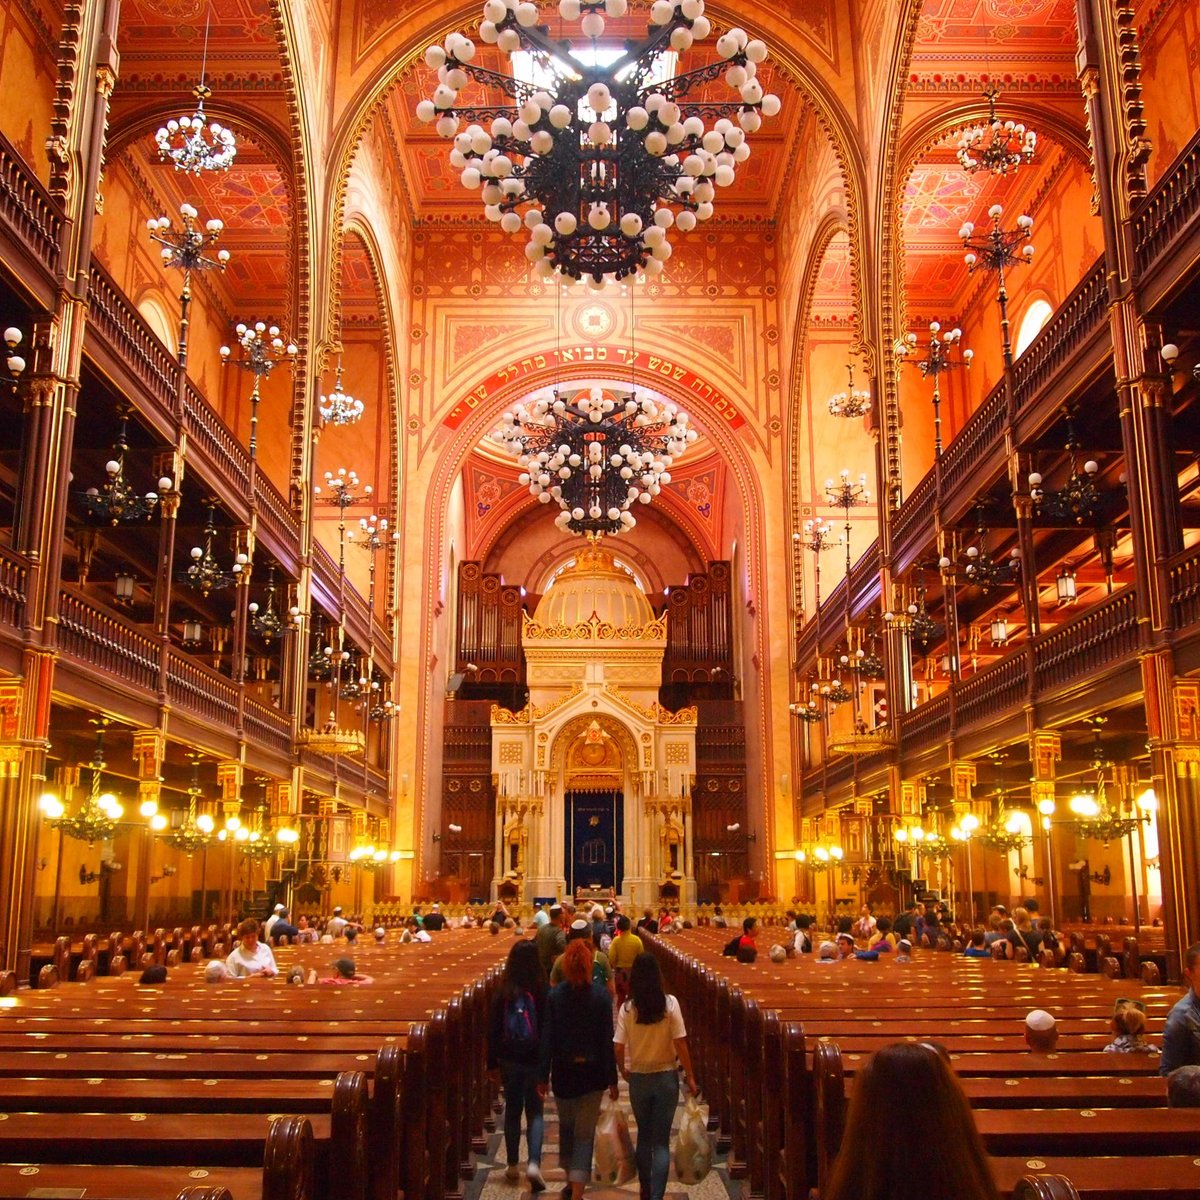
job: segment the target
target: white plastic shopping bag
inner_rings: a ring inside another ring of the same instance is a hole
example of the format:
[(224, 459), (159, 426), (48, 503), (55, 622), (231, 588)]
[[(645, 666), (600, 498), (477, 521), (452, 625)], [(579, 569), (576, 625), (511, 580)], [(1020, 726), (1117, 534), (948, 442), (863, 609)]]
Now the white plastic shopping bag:
[(611, 1186), (622, 1186), (636, 1177), (637, 1171), (633, 1143), (625, 1115), (617, 1103), (605, 1096), (597, 1123), (594, 1142), (593, 1182)]
[(692, 1095), (687, 1098), (676, 1138), (673, 1156), (676, 1176), (681, 1183), (692, 1185), (700, 1183), (712, 1168), (713, 1150), (708, 1136), (706, 1120), (696, 1096)]

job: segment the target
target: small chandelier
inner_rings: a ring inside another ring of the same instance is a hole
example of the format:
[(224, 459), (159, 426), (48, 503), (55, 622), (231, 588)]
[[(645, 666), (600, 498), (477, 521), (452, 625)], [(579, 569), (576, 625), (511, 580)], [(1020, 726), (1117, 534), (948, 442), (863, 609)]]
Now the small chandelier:
[(382, 723), (389, 721), (395, 714), (398, 707), (391, 698), (386, 695), (383, 676), (377, 669), (372, 672), (369, 697), (368, 717), (371, 722)]
[(315, 682), (325, 682), (332, 678), (334, 649), (326, 640), (324, 618), (318, 614), (313, 633), (313, 643), (308, 662), (308, 674)]
[(561, 510), (554, 521), (561, 530), (588, 535), (618, 534), (634, 527), (636, 519), (630, 510), (635, 501), (646, 505), (671, 481), (670, 466), (698, 436), (689, 426), (689, 417), (672, 403), (642, 394), (594, 387), (565, 398), (557, 392), (506, 412), (494, 437), (524, 468), (518, 479), (542, 503), (556, 502)]
[(798, 861), (806, 861), (808, 866), (814, 871), (820, 873), (837, 866), (844, 859), (844, 850), (840, 845), (823, 843), (812, 847), (805, 857)]
[(819, 683), (814, 681), (809, 684), (809, 699), (805, 702), (793, 703), (789, 705), (789, 711), (806, 724), (817, 724), (823, 719), (824, 712), (820, 702), (821, 691)]
[(354, 424), (361, 418), (365, 410), (364, 403), (343, 391), (342, 374), (342, 362), (339, 356), (334, 388), (329, 394), (320, 396), (318, 407), (323, 422), (339, 426)]
[(96, 744), (91, 761), (92, 775), (89, 795), (81, 807), (72, 815), (66, 816), (60, 804), (53, 810), (62, 814), (51, 819), (50, 824), (64, 835), (91, 845), (98, 841), (107, 841), (112, 837), (124, 813), (123, 806), (112, 792), (101, 792), (101, 775), (106, 764), (104, 758), (104, 729), (107, 722), (101, 721), (98, 725)]
[(166, 125), (158, 129), (155, 138), (161, 160), (172, 163), (176, 170), (197, 176), (206, 171), (225, 171), (231, 166), (236, 155), (236, 139), (232, 131), (215, 121), (209, 122), (204, 111), (204, 104), (211, 96), (211, 90), (201, 82), (192, 92), (197, 102), (194, 112), (168, 121)]
[(212, 817), (207, 814), (196, 815), (197, 800), (203, 791), (199, 782), (199, 762), (193, 759), (191, 782), (188, 789), (189, 803), (187, 812), (182, 823), (163, 836), (164, 841), (190, 858), (196, 851), (205, 849), (213, 839), (215, 823)]
[(150, 491), (139, 495), (125, 476), (125, 456), (129, 449), (127, 441), (127, 414), (121, 413), (118, 434), (113, 446), (116, 456), (104, 465), (108, 477), (105, 483), (99, 487), (88, 488), (81, 496), (87, 515), (94, 520), (114, 525), (149, 520), (158, 506), (160, 494), (169, 491), (173, 485), (171, 479), (164, 476), (158, 480), (158, 492)]
[[(896, 346), (896, 355), (902, 361), (917, 366), (922, 379), (933, 379), (932, 401), (934, 407), (935, 457), (940, 458), (943, 447), (941, 431), (941, 375), (961, 366), (970, 369), (975, 351), (961, 346), (962, 330), (956, 327), (943, 332), (940, 322), (932, 320), (929, 324), (929, 343), (924, 358), (909, 357), (921, 353), (918, 347), (918, 334), (910, 331)], [(956, 359), (952, 354), (957, 347), (960, 356)]]
[(936, 637), (940, 629), (936, 622), (926, 609), (924, 584), (919, 587), (916, 602), (909, 603), (903, 613), (884, 612), (883, 621), (888, 628), (900, 630), (924, 653)]
[[(650, 10), (651, 29), (641, 42), (628, 42), (612, 62), (601, 65), (593, 54), (550, 37), (535, 3), (486, 0), (478, 37), (509, 55), (523, 50), (540, 76), (537, 85), (475, 66), (476, 45), (458, 32), (426, 50), (425, 63), (439, 78), (432, 97), (417, 104), (416, 116), (455, 143), (449, 157), (467, 190), (481, 189), (485, 215), (509, 234), (529, 233), (525, 254), (541, 276), (560, 274), (602, 287), (605, 277), (660, 273), (672, 250), (667, 231), (687, 232), (712, 216), (717, 188), (729, 187), (751, 151), (745, 138), (782, 109), (779, 97), (765, 93), (756, 76), (768, 53), (766, 44), (735, 26), (715, 42), (720, 62), (663, 80), (663, 67), (712, 31), (703, 0), (656, 0)], [(594, 48), (609, 18), (626, 15), (628, 0), (559, 0), (558, 15), (564, 21), (577, 21)], [(458, 108), (459, 94), (473, 82), (502, 95), (500, 104)], [(685, 100), (687, 94), (722, 79), (737, 95), (733, 101)]]
[(1064, 563), (1055, 579), (1057, 604), (1061, 607), (1066, 607), (1074, 604), (1078, 597), (1076, 573), (1069, 563)]
[(237, 848), (242, 857), (253, 862), (261, 861), (272, 857), (277, 851), (277, 845), (265, 825), (265, 806), (255, 808), (250, 828), (243, 826), (236, 831)]
[(213, 553), (213, 543), (217, 533), (215, 525), (215, 506), (210, 505), (207, 509), (207, 515), (202, 546), (192, 546), (190, 552), (191, 562), (188, 567), (177, 574), (178, 581), (199, 591), (206, 598), (210, 592), (232, 586), (243, 572), (249, 560), (245, 553), (238, 553), (228, 572), (222, 568)]
[(1023, 832), (1019, 818), (1016, 813), (1007, 812), (1002, 797), (994, 820), (978, 834), (978, 841), (987, 848), (1004, 853), (1016, 852), (1032, 843), (1032, 836)]
[(982, 92), (988, 107), (987, 122), (966, 130), (959, 138), (956, 155), (958, 162), (968, 174), (985, 170), (997, 175), (1006, 175), (1032, 160), (1036, 149), (1037, 135), (1032, 129), (1011, 120), (1002, 121), (996, 112), (1000, 89), (990, 81)]
[(842, 418), (856, 418), (864, 416), (871, 411), (872, 399), (871, 392), (866, 389), (854, 389), (854, 365), (852, 360), (848, 365), (848, 385), (846, 390), (831, 396), (828, 402), (828, 409), (831, 415)]
[(362, 656), (356, 656), (347, 651), (343, 653), (343, 671), (348, 673), (348, 677), (341, 684), (339, 693), (342, 699), (352, 701), (358, 700), (369, 688), (369, 680), (362, 672)]
[(986, 593), (993, 588), (1011, 585), (1020, 574), (1020, 547), (1014, 546), (1007, 561), (993, 557), (987, 548), (986, 541), (989, 532), (983, 522), (982, 510), (979, 512), (975, 531), (976, 539), (965, 551), (967, 562), (963, 572), (968, 582)]
[(1094, 522), (1101, 508), (1101, 495), (1095, 481), (1100, 469), (1097, 461), (1089, 459), (1079, 464), (1080, 445), (1075, 434), (1072, 418), (1067, 416), (1067, 440), (1065, 444), (1069, 460), (1069, 476), (1062, 488), (1056, 490), (1043, 487), (1043, 476), (1038, 472), (1031, 472), (1028, 477), (1031, 498), (1039, 515), (1058, 525), (1084, 525)]
[(383, 848), (379, 848), (370, 843), (360, 843), (349, 852), (348, 859), (356, 867), (373, 872), (398, 861), (400, 857), (400, 851), (388, 851)]
[(276, 610), (275, 567), (268, 568), (267, 579), (267, 596), (265, 606), (260, 608), (258, 602), (251, 602), (248, 607), (251, 628), (267, 646), (286, 629), (285, 623)]

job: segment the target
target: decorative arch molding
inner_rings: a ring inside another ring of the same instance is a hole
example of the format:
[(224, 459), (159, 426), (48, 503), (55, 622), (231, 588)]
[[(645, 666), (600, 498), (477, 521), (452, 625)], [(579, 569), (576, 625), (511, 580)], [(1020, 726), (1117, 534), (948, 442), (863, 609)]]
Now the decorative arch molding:
[[(790, 578), (794, 618), (799, 621), (803, 613), (803, 548), (790, 536), (801, 529), (804, 500), (797, 465), (802, 459), (803, 424), (800, 418), (801, 399), (799, 386), (808, 348), (808, 323), (826, 252), (837, 235), (850, 232), (847, 214), (843, 211), (832, 210), (822, 218), (813, 237), (803, 276), (796, 309), (796, 320), (789, 383), (788, 409), (786, 426), (790, 433), (787, 444), (789, 474), (791, 481), (789, 543), (791, 547)], [(862, 352), (862, 340), (856, 331), (851, 341), (851, 352)]]
[[(388, 455), (390, 500), (389, 510), (386, 514), (393, 529), (398, 527), (401, 500), (402, 460), (406, 446), (400, 435), (401, 424), (399, 376), (397, 365), (396, 321), (388, 291), (383, 285), (382, 254), (373, 229), (365, 216), (357, 213), (349, 216), (338, 240), (340, 246), (347, 236), (357, 236), (365, 248), (381, 318), (387, 395), (379, 400), (387, 406), (390, 451)], [(388, 569), (386, 588), (389, 609), (395, 611), (398, 574), (395, 554), (388, 554), (386, 558)]]
[(567, 719), (552, 732), (548, 757), (549, 771), (554, 778), (565, 766), (566, 755), (571, 746), (589, 727), (593, 720), (618, 743), (626, 772), (636, 775), (640, 769), (640, 756), (634, 734), (626, 724), (612, 713), (597, 709)]
[[(732, 13), (719, 4), (708, 9), (715, 26), (739, 24), (769, 43), (773, 67), (793, 86), (811, 110), (833, 148), (845, 182), (851, 237), (852, 276), (857, 297), (859, 253), (863, 244), (859, 197), (865, 195), (866, 166), (855, 124), (831, 84), (796, 53), (796, 43), (782, 38), (782, 31), (751, 26), (743, 14)], [(340, 229), (351, 164), (377, 108), (406, 73), (421, 63), (425, 47), (476, 16), (476, 3), (466, 3), (450, 9), (411, 32), (412, 46), (400, 53), (394, 61), (377, 65), (360, 85), (354, 97), (347, 104), (330, 141), (328, 161), (337, 165), (330, 177), (326, 200), (328, 228)], [(796, 168), (791, 165), (780, 190), (787, 191)], [(326, 322), (332, 319), (332, 304)]]
[[(756, 605), (756, 644), (748, 655), (760, 666), (759, 709), (755, 716), (763, 737), (762, 754), (764, 763), (773, 761), (773, 734), (768, 711), (769, 673), (776, 660), (767, 631), (769, 626), (769, 590), (766, 585), (766, 555), (764, 522), (765, 498), (757, 472), (737, 435), (719, 422), (709, 422), (707, 404), (697, 395), (685, 392), (665, 377), (656, 383), (664, 395), (695, 413), (716, 448), (723, 455), (742, 508), (744, 536), (742, 540), (748, 590)], [(496, 415), (528, 392), (568, 378), (595, 376), (595, 364), (582, 364), (571, 370), (551, 365), (490, 394), (452, 430), (449, 440), (438, 447), (438, 464), (427, 488), (424, 527), (431, 532), (445, 529), (452, 490), (472, 450), (495, 421)], [(421, 595), (421, 631), (416, 662), (431, 663), (435, 656), (430, 637), (443, 585), (443, 548), (441, 536), (425, 538)], [(427, 677), (420, 685), (415, 722), (420, 734), (419, 761), (428, 763), (430, 742), (437, 721), (433, 680)], [(426, 789), (430, 781), (420, 772), (414, 798), (414, 844), (418, 849), (417, 873), (423, 869)], [(769, 836), (771, 825), (766, 806), (770, 798), (764, 796), (763, 820)], [(552, 348), (545, 351), (547, 363), (553, 364)], [(767, 847), (766, 862), (770, 862), (771, 845)]]

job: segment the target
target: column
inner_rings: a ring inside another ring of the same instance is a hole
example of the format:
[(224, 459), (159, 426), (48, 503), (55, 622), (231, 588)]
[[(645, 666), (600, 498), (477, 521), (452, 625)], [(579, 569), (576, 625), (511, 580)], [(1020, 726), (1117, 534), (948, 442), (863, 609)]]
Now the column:
[[(220, 793), (222, 817), (226, 820), (232, 817), (241, 817), (241, 791), (243, 779), (243, 764), (235, 760), (222, 760), (217, 763), (217, 780)], [(228, 836), (224, 843), (226, 859), (221, 875), (223, 895), (218, 921), (233, 920), (233, 896), (236, 884), (237, 854), (235, 838)]]
[[(951, 763), (951, 780), (954, 816), (956, 823), (961, 827), (963, 818), (973, 811), (973, 788), (977, 781), (976, 764), (969, 760), (958, 760)], [(972, 839), (968, 837), (961, 842), (965, 869), (963, 880), (967, 900), (966, 907), (968, 924), (976, 924), (976, 909), (974, 897), (973, 858)]]
[(1056, 765), (1061, 759), (1061, 736), (1051, 731), (1036, 730), (1030, 734), (1029, 751), (1031, 770), (1031, 798), (1036, 814), (1034, 818), (1035, 838), (1041, 836), (1049, 910), (1048, 917), (1055, 928), (1059, 927), (1062, 914), (1054, 852), (1052, 823), (1056, 808), (1055, 790)]
[[(165, 732), (161, 730), (135, 731), (133, 738), (133, 755), (137, 772), (139, 822), (141, 805), (152, 803), (156, 809), (160, 800), (162, 779), (161, 772), (166, 746)], [(136, 874), (133, 881), (134, 895), (133, 919), (135, 928), (149, 931), (150, 880), (153, 862), (154, 832), (146, 820), (135, 832), (131, 868)]]

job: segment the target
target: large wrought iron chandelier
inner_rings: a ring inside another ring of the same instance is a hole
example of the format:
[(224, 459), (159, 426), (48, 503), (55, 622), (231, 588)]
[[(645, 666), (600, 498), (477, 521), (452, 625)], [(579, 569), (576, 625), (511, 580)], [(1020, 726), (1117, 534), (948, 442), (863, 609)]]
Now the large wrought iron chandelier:
[(1043, 475), (1037, 471), (1029, 473), (1028, 480), (1031, 497), (1039, 516), (1057, 525), (1082, 525), (1094, 522), (1101, 508), (1101, 495), (1095, 480), (1100, 470), (1098, 461), (1089, 459), (1079, 464), (1080, 446), (1072, 418), (1068, 414), (1066, 423), (1067, 431), (1066, 449), (1069, 462), (1069, 476), (1060, 489), (1045, 488)]
[(167, 844), (180, 851), (190, 858), (196, 851), (205, 849), (214, 838), (215, 821), (210, 814), (197, 814), (197, 800), (202, 794), (202, 788), (199, 781), (199, 760), (192, 760), (191, 781), (188, 789), (189, 805), (183, 821), (169, 832), (163, 835), (163, 839)]
[(101, 721), (98, 728), (96, 744), (91, 761), (92, 779), (88, 797), (76, 812), (68, 816), (60, 802), (57, 806), (45, 806), (51, 825), (64, 835), (91, 845), (98, 841), (106, 841), (112, 837), (125, 811), (116, 795), (110, 792), (101, 792), (101, 776), (106, 763), (104, 756), (105, 721)]
[(178, 581), (199, 591), (206, 598), (211, 591), (220, 590), (232, 586), (243, 572), (249, 561), (248, 556), (243, 552), (237, 553), (228, 572), (222, 567), (213, 552), (213, 545), (217, 532), (215, 522), (215, 504), (207, 507), (207, 513), (202, 546), (192, 546), (190, 553), (191, 562), (185, 569), (177, 573)]
[[(646, 37), (605, 63), (596, 51), (607, 18), (626, 15), (628, 0), (559, 0), (558, 15), (565, 21), (579, 21), (592, 53), (550, 37), (535, 3), (486, 0), (478, 36), (507, 55), (522, 51), (533, 62), (536, 84), (474, 65), (476, 45), (458, 32), (426, 50), (425, 63), (439, 78), (432, 98), (418, 103), (415, 114), (455, 144), (449, 158), (468, 190), (481, 189), (485, 215), (510, 234), (527, 234), (526, 256), (543, 277), (556, 273), (601, 287), (606, 276), (659, 273), (672, 252), (668, 230), (690, 231), (713, 215), (716, 191), (734, 183), (736, 169), (751, 153), (746, 137), (781, 110), (780, 98), (764, 92), (756, 72), (768, 53), (766, 44), (735, 27), (716, 40), (719, 62), (665, 79), (674, 57), (711, 33), (704, 0), (655, 0)], [(736, 95), (732, 101), (686, 100), (687, 95), (723, 78)], [(477, 107), (458, 107), (459, 95), (473, 81), (501, 98)]]
[(140, 495), (125, 476), (125, 457), (129, 449), (127, 438), (127, 416), (122, 413), (116, 440), (113, 444), (114, 458), (105, 463), (107, 479), (100, 487), (90, 487), (80, 495), (87, 514), (93, 520), (114, 525), (149, 520), (158, 506), (160, 494), (171, 489), (172, 480), (164, 476), (158, 480), (158, 493), (152, 490)]
[(1032, 835), (1024, 831), (1025, 828), (1018, 814), (1007, 810), (1002, 795), (997, 812), (993, 820), (978, 835), (977, 840), (986, 848), (1003, 853), (1015, 852), (1033, 843)]
[(365, 410), (364, 403), (345, 392), (343, 387), (342, 362), (339, 356), (336, 372), (334, 389), (327, 395), (321, 394), (319, 401), (318, 408), (323, 421), (329, 424), (343, 426), (356, 423), (362, 416)]
[(594, 386), (569, 396), (554, 392), (506, 412), (494, 437), (525, 468), (518, 478), (541, 503), (555, 502), (561, 507), (555, 524), (575, 534), (621, 534), (637, 523), (631, 508), (635, 502), (647, 504), (671, 481), (670, 467), (698, 435), (689, 426), (689, 416), (670, 402), (634, 392)]
[(1032, 160), (1036, 149), (1037, 134), (1023, 124), (1012, 120), (1002, 120), (997, 113), (997, 104), (1001, 90), (993, 83), (989, 82), (982, 92), (988, 107), (988, 118), (985, 122), (964, 131), (959, 139), (956, 156), (960, 165), (969, 173), (985, 170), (998, 175), (1005, 175), (1016, 170), (1019, 166)]
[(842, 418), (856, 418), (864, 416), (871, 411), (872, 397), (869, 389), (856, 389), (854, 385), (854, 364), (852, 360), (848, 364), (848, 384), (846, 389), (831, 396), (828, 401), (828, 409), (831, 415)]

